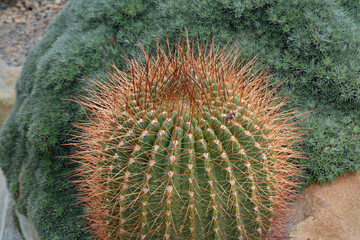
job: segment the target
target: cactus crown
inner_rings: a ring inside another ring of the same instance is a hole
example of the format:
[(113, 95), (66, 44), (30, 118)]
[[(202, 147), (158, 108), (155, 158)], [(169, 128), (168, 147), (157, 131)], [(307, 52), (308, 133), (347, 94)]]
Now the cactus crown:
[(78, 123), (77, 127), (81, 129), (73, 143), (78, 148), (73, 157), (81, 164), (77, 170), (79, 187), (82, 193), (81, 199), (88, 210), (86, 217), (90, 224), (90, 229), (98, 239), (259, 239), (266, 237), (272, 224), (281, 224), (281, 219), (274, 220), (275, 212), (282, 210), (292, 194), (297, 183), (292, 179), (301, 172), (289, 159), (302, 157), (295, 147), (301, 134), (297, 132), (292, 112), (281, 111), (285, 101), (277, 97), (275, 88), (269, 89), (269, 76), (265, 70), (255, 71), (255, 59), (248, 62), (241, 61), (238, 49), (219, 48), (211, 44), (207, 47), (200, 43), (195, 50), (188, 40), (178, 43), (174, 50), (166, 50), (158, 44), (156, 56), (149, 55), (143, 48), (143, 61), (126, 58), (129, 71), (122, 71), (114, 67), (106, 82), (92, 81), (96, 89), (87, 90), (90, 96), (79, 97), (76, 101), (91, 113), (86, 123)]

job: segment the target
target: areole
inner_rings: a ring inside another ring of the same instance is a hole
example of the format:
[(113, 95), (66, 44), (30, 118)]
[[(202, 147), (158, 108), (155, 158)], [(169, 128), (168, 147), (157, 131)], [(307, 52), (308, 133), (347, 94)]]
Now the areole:
[(301, 135), (297, 131), (296, 122), (292, 121), (295, 112), (282, 112), (285, 99), (279, 99), (276, 94), (277, 88), (270, 88), (269, 77), (265, 70), (255, 71), (256, 61), (241, 61), (239, 51), (234, 48), (221, 48), (212, 44), (192, 44), (187, 40), (177, 44), (174, 49), (166, 50), (158, 44), (155, 57), (143, 51), (144, 62), (137, 59), (127, 59), (129, 71), (122, 71), (114, 67), (107, 82), (90, 80), (95, 88), (87, 90), (90, 96), (82, 96), (75, 100), (89, 112), (88, 122), (75, 124), (80, 129), (77, 140), (72, 143), (78, 148), (72, 157), (81, 165), (76, 171), (80, 179), (77, 183), (82, 193), (81, 199), (88, 210), (86, 218), (90, 225), (90, 231), (99, 239), (262, 239), (266, 237), (272, 224), (281, 224), (281, 218), (273, 218), (277, 212), (283, 211), (287, 201), (293, 197), (294, 188), (297, 184), (295, 178), (301, 172), (300, 168), (288, 160), (303, 157), (296, 147)]

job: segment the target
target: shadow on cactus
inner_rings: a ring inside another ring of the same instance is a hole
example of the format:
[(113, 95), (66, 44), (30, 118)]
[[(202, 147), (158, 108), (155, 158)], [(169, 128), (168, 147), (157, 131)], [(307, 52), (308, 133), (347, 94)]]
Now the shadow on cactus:
[(82, 194), (81, 199), (88, 211), (85, 217), (89, 223), (89, 229), (97, 239), (264, 239), (271, 231), (269, 226), (281, 226), (284, 219), (275, 216), (284, 211), (287, 201), (293, 197), (297, 183), (296, 178), (302, 171), (291, 160), (302, 157), (296, 146), (302, 134), (298, 132), (297, 123), (294, 119), (294, 112), (282, 110), (285, 100), (277, 96), (277, 87), (270, 87), (269, 76), (265, 70), (254, 70), (256, 64), (255, 60), (247, 62), (241, 60), (238, 49), (227, 49), (201, 43), (194, 45), (187, 40), (177, 44), (174, 49), (161, 47), (158, 43), (156, 56), (149, 54), (143, 49), (143, 60), (126, 58), (129, 71), (121, 71), (114, 66), (106, 81), (90, 81), (95, 88), (87, 89), (89, 96), (80, 96), (76, 101), (86, 109), (89, 116), (87, 122), (75, 124), (80, 129), (73, 143), (78, 149), (72, 156), (80, 165), (77, 170), (79, 188)]

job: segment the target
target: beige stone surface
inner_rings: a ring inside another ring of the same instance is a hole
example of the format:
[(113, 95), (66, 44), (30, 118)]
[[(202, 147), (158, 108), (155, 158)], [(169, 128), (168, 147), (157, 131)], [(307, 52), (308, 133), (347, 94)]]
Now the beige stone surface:
[(19, 76), (21, 71), (21, 67), (16, 67), (7, 65), (4, 61), (0, 59), (0, 127), (4, 121), (5, 121), (13, 106), (15, 102), (15, 85), (16, 81)]
[(350, 174), (340, 177), (333, 182), (320, 185), (315, 184), (308, 187), (293, 206), (293, 213), (289, 217), (290, 223), (289, 238), (299, 240), (360, 240), (360, 172)]

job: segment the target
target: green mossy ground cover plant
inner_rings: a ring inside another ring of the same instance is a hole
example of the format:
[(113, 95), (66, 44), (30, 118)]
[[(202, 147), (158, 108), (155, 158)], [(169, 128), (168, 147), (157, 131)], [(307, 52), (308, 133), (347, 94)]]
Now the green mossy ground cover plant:
[(73, 129), (72, 123), (86, 118), (83, 111), (77, 104), (63, 99), (70, 99), (77, 94), (86, 94), (81, 87), (87, 85), (84, 76), (94, 79), (104, 77), (111, 63), (121, 69), (125, 68), (124, 53), (129, 57), (136, 57), (139, 51), (138, 41), (152, 52), (156, 39), (165, 40), (167, 35), (171, 44), (184, 35), (186, 26), (190, 38), (196, 36), (202, 39), (214, 38), (218, 44), (235, 43), (242, 49), (245, 57), (251, 58), (259, 53), (259, 60), (276, 74), (274, 81), (287, 78), (282, 87), (283, 95), (290, 95), (290, 108), (296, 107), (301, 112), (315, 110), (302, 126), (311, 129), (302, 145), (302, 149), (309, 158), (300, 162), (308, 165), (305, 178), (306, 183), (331, 181), (348, 171), (357, 171), (360, 166), (360, 148), (359, 144), (360, 124), (360, 58), (359, 1), (322, 0), (234, 1), (225, 0), (203, 1), (188, 0), (174, 1), (152, 1), (78, 0), (70, 2), (49, 27), (47, 35), (33, 48), (24, 65), (17, 87), (16, 105), (0, 132), (0, 165), (8, 179), (8, 185), (17, 203), (17, 208), (32, 220), (42, 239), (90, 239), (83, 229), (86, 225), (77, 218), (84, 213), (81, 205), (77, 205), (75, 185), (71, 181), (75, 166), (67, 159), (73, 150), (71, 146), (65, 146)]

